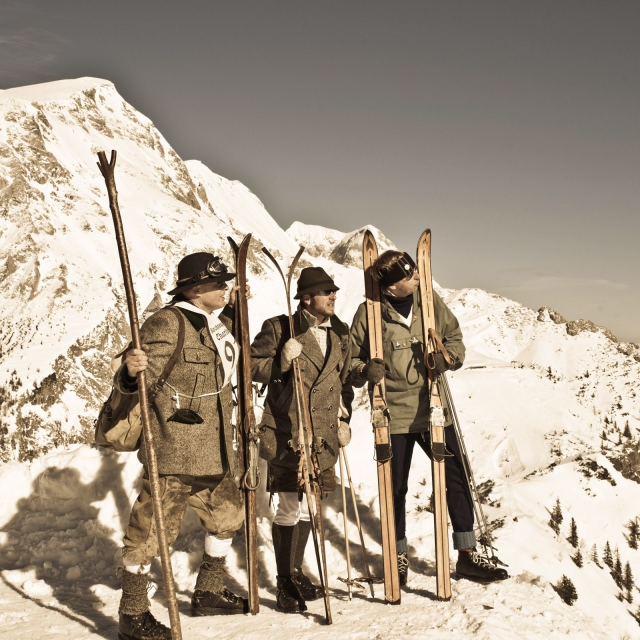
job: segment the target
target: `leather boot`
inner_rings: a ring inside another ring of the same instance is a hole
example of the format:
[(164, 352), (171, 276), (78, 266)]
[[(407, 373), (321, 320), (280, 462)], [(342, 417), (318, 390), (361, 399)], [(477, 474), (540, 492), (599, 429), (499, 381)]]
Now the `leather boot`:
[(277, 576), (277, 606), (278, 610), (287, 613), (301, 613), (307, 610), (305, 602), (295, 582), (293, 581), (291, 576)]
[(292, 555), (292, 559), (291, 576), (304, 600), (313, 601), (322, 598), (324, 594), (323, 588), (319, 585), (315, 585), (311, 582), (310, 578), (303, 573), (302, 566), (304, 559), (304, 555), (311, 530), (311, 521), (300, 520), (294, 527), (295, 530), (293, 539), (294, 543)]
[(233, 614), (249, 613), (248, 599), (237, 596), (225, 588), (223, 578), (226, 559), (223, 557), (215, 558), (204, 553), (191, 603), (191, 616), (233, 615)]
[(150, 604), (147, 593), (148, 581), (148, 575), (133, 573), (124, 569), (122, 573), (122, 595), (119, 608), (119, 625), (118, 636), (119, 640), (171, 640), (171, 630), (155, 619), (149, 610)]
[(506, 570), (497, 566), (486, 557), (473, 550), (469, 552), (459, 552), (458, 560), (456, 566), (456, 572), (459, 576), (476, 582), (487, 583), (504, 580), (510, 577)]

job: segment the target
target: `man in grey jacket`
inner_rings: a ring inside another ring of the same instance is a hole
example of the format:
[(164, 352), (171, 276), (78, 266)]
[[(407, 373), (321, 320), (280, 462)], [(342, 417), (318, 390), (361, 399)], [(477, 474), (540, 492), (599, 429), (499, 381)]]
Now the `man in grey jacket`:
[[(376, 384), (385, 376), (393, 456), (391, 460), (398, 560), (401, 584), (406, 584), (408, 577), (408, 542), (406, 536), (405, 506), (412, 455), (416, 444), (431, 458), (429, 434), (429, 396), (424, 357), (422, 318), (418, 295), (419, 277), (413, 261), (406, 253), (390, 250), (380, 255), (372, 267), (372, 274), (380, 282), (384, 361), (370, 358), (366, 308), (365, 302), (356, 310), (351, 329), (353, 343), (352, 380), (354, 385)], [(463, 466), (459, 444), (451, 422), (449, 408), (444, 404), (446, 420), (445, 437), (447, 450), (454, 455), (445, 458), (447, 502), (453, 529), (453, 546), (459, 553), (456, 569), (460, 576), (474, 580), (488, 582), (507, 578), (508, 574), (475, 552), (474, 514), (471, 496)], [(434, 307), (437, 332), (453, 361), (451, 368), (455, 370), (462, 366), (465, 350), (458, 320), (434, 291)], [(435, 355), (436, 375), (442, 375), (449, 367), (441, 353)]]
[[(172, 543), (178, 534), (188, 505), (197, 514), (206, 532), (203, 559), (197, 578), (191, 606), (192, 616), (247, 613), (247, 601), (226, 590), (223, 582), (225, 559), (233, 538), (244, 519), (242, 495), (235, 481), (237, 461), (231, 417), (233, 405), (230, 379), (239, 351), (230, 333), (233, 314), (231, 308), (225, 305), (226, 283), (235, 277), (218, 258), (209, 253), (201, 252), (187, 256), (179, 262), (177, 286), (168, 294), (174, 296), (171, 303), (148, 318), (141, 328), (142, 350), (130, 349), (117, 376), (121, 392), (137, 393), (137, 372), (146, 370), (149, 389), (154, 398), (151, 415), (168, 543)], [(147, 595), (148, 575), (152, 559), (159, 555), (148, 474), (145, 466), (141, 493), (134, 504), (124, 539), (119, 640), (137, 640), (143, 638), (171, 639), (171, 631), (152, 616)], [(182, 350), (164, 385), (157, 385), (158, 378), (177, 347), (182, 324), (184, 333)], [(146, 454), (143, 442), (138, 455), (146, 466)], [(228, 357), (221, 358), (221, 352), (233, 355), (231, 365)], [(230, 302), (236, 300), (234, 288)]]
[(293, 359), (299, 358), (313, 429), (313, 447), (322, 475), (321, 482), (323, 494), (336, 490), (334, 466), (338, 458), (339, 447), (348, 444), (350, 436), (348, 423), (353, 389), (346, 382), (349, 368), (351, 348), (348, 327), (335, 316), (336, 284), (321, 267), (303, 269), (297, 284), (297, 299), (301, 302), (294, 316), (294, 337), (290, 335), (288, 315), (278, 316), (265, 321), (251, 348), (253, 381), (269, 385), (261, 427), (261, 457), (269, 462), (267, 490), (278, 495), (278, 506), (272, 527), (273, 541), (277, 567), (277, 608), (287, 614), (306, 611), (305, 600), (314, 600), (322, 597), (322, 589), (312, 583), (302, 570), (305, 549), (311, 529), (308, 507), (297, 473), (299, 457), (298, 422), (291, 369)]

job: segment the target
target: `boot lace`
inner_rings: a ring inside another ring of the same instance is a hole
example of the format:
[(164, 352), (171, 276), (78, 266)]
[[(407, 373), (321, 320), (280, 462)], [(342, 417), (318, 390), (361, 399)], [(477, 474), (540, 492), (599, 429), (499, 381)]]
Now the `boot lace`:
[(406, 552), (398, 552), (398, 569), (400, 574), (407, 574), (409, 566), (408, 556)]

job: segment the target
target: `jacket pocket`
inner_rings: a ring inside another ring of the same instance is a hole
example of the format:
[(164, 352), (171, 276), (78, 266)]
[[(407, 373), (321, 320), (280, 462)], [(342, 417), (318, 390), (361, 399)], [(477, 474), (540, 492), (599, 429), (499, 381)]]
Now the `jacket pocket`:
[(213, 362), (213, 355), (208, 349), (196, 348), (184, 348), (183, 353), (184, 361), (189, 363), (206, 364)]

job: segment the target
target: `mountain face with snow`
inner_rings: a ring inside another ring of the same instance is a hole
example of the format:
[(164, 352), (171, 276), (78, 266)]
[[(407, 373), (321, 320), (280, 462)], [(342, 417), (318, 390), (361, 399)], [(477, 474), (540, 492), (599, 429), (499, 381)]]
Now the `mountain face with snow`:
[[(19, 617), (0, 616), (13, 638), (50, 628), (55, 633), (113, 636), (118, 597), (115, 575), (121, 537), (141, 474), (135, 455), (104, 452), (91, 446), (94, 419), (110, 388), (110, 360), (129, 340), (125, 297), (106, 191), (95, 153), (117, 149), (116, 180), (138, 304), (143, 317), (163, 305), (175, 280), (177, 261), (187, 253), (206, 249), (230, 260), (227, 235), (238, 241), (248, 232), (254, 235), (249, 260), (251, 332), (255, 334), (265, 319), (286, 309), (281, 281), (259, 249), (265, 245), (286, 265), (301, 243), (307, 248), (304, 264), (324, 267), (340, 286), (336, 312), (347, 323), (364, 298), (360, 251), (364, 228), (347, 233), (295, 222), (285, 233), (247, 186), (214, 174), (200, 162), (181, 160), (151, 122), (122, 99), (109, 81), (88, 78), (0, 91), (0, 312), (0, 492), (0, 596), (8, 609), (23, 610)], [(431, 491), (429, 461), (417, 451), (412, 468), (407, 509), (411, 578), (400, 608), (387, 608), (364, 597), (333, 599), (336, 631), (345, 637), (425, 637), (524, 638), (551, 637), (602, 638), (639, 637), (636, 588), (627, 588), (602, 561), (605, 549), (640, 577), (640, 551), (633, 547), (630, 525), (640, 514), (640, 398), (640, 353), (637, 345), (617, 342), (608, 331), (585, 320), (569, 321), (548, 307), (535, 312), (513, 301), (478, 289), (439, 290), (461, 323), (468, 354), (464, 368), (448, 375), (477, 482), (481, 486), (499, 557), (508, 563), (512, 580), (486, 587), (454, 579), (452, 603), (434, 603), (433, 520), (426, 507)], [(349, 454), (373, 571), (380, 572), (376, 474), (366, 393), (357, 393)], [(181, 602), (188, 602), (203, 545), (197, 521), (188, 519), (171, 553)], [(346, 571), (339, 491), (326, 502), (330, 587), (339, 594)], [(274, 638), (282, 634), (283, 617), (265, 605), (255, 619), (225, 621), (228, 636)], [(269, 532), (272, 511), (260, 490), (261, 599), (272, 602), (275, 570)], [(294, 635), (319, 638), (325, 631), (313, 619), (300, 616), (286, 621)], [(206, 620), (184, 618), (187, 638), (209, 637), (220, 628)], [(245, 580), (241, 535), (234, 541), (231, 573), (240, 592)], [(572, 608), (561, 601), (553, 588), (564, 574), (574, 583), (579, 598)], [(555, 531), (548, 523), (557, 500), (565, 517)], [(351, 522), (352, 559), (360, 574), (358, 537)], [(373, 229), (381, 251), (393, 246), (378, 230)], [(322, 603), (310, 603), (312, 615), (321, 615)], [(569, 535), (571, 519), (578, 533)]]

